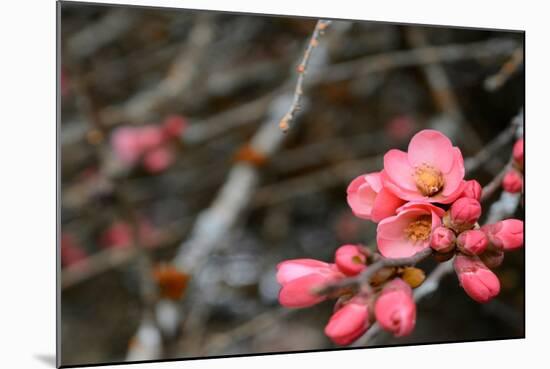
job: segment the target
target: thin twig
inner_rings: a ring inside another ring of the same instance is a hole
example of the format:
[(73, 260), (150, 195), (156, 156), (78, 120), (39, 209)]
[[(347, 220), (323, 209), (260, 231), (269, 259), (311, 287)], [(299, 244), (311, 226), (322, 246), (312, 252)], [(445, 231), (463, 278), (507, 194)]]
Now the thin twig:
[(301, 62), (297, 67), (298, 77), (291, 106), (287, 112), (280, 121), (279, 124), (280, 129), (285, 133), (289, 128), (290, 124), (299, 108), (301, 98), (303, 94), (303, 89), (304, 77), (306, 73), (310, 58), (314, 48), (318, 45), (319, 38), (323, 33), (326, 28), (330, 25), (331, 21), (327, 20), (318, 20)]
[(427, 248), (409, 257), (399, 258), (382, 258), (370, 265), (361, 273), (357, 276), (343, 279), (333, 283), (328, 284), (316, 291), (319, 294), (327, 294), (331, 292), (345, 288), (360, 286), (371, 281), (369, 280), (380, 270), (387, 267), (394, 267), (414, 265), (430, 256), (432, 253), (432, 248)]
[(486, 90), (491, 92), (495, 91), (500, 88), (516, 73), (523, 63), (524, 57), (524, 51), (523, 47), (519, 47), (521, 48), (516, 49), (510, 58), (501, 68), (496, 74), (489, 77), (484, 81), (484, 86)]

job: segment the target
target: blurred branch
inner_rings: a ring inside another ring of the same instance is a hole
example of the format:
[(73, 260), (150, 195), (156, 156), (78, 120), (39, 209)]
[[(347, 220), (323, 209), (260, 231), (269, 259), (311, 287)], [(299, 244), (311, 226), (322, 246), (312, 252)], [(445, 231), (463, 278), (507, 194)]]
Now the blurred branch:
[(511, 57), (501, 68), (496, 74), (489, 77), (484, 81), (484, 86), (486, 90), (492, 92), (497, 90), (503, 86), (519, 69), (523, 65), (524, 55), (524, 51), (523, 46), (515, 50)]

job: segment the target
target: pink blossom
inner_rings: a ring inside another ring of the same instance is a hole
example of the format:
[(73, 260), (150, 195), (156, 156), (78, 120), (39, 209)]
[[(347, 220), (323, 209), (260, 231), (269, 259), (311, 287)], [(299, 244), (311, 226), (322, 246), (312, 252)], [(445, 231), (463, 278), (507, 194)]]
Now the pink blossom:
[(480, 203), (476, 200), (472, 198), (464, 197), (455, 201), (451, 206), (449, 213), (451, 222), (453, 226), (460, 229), (469, 228), (473, 226), (477, 221), (481, 215), (482, 209)]
[(494, 297), (500, 292), (500, 283), (498, 278), (479, 258), (461, 255), (457, 255), (454, 261), (454, 267), (462, 287), (469, 296), (476, 301), (482, 303), (486, 303)]
[(348, 244), (340, 247), (336, 250), (335, 257), (335, 262), (339, 269), (345, 274), (351, 276), (356, 275), (363, 271), (366, 267), (366, 257), (364, 253), (362, 253), (359, 247), (355, 245)]
[(161, 172), (168, 168), (172, 163), (174, 161), (174, 157), (172, 153), (168, 148), (164, 147), (159, 147), (149, 152), (144, 156), (143, 161), (143, 165), (146, 170), (151, 173), (156, 173)]
[(139, 159), (143, 151), (138, 137), (139, 135), (134, 127), (123, 127), (115, 129), (111, 137), (111, 145), (117, 157), (123, 162), (128, 165), (135, 164)]
[(524, 157), (524, 139), (522, 138), (517, 140), (513, 147), (513, 157), (516, 163), (520, 165), (523, 165)]
[[(115, 248), (125, 248), (131, 246), (134, 242), (132, 226), (128, 222), (119, 220), (112, 223), (100, 236), (100, 246), (108, 248), (112, 247)], [(140, 243), (147, 247), (151, 247), (155, 245), (154, 240), (154, 231), (150, 223), (143, 219), (141, 219), (138, 226), (139, 238)]]
[(443, 226), (439, 226), (432, 231), (431, 242), (431, 246), (434, 250), (438, 252), (445, 253), (452, 251), (455, 247), (456, 239), (455, 233), (450, 229)]
[(468, 230), (463, 232), (458, 236), (457, 241), (457, 245), (460, 251), (468, 255), (479, 255), (483, 253), (486, 249), (488, 245), (488, 239), (484, 232), (480, 230)]
[(167, 138), (176, 138), (182, 134), (187, 125), (187, 121), (184, 117), (177, 115), (172, 115), (167, 117), (164, 121), (162, 125), (162, 129), (164, 133)]
[(521, 192), (523, 185), (523, 177), (518, 171), (514, 169), (510, 169), (503, 178), (502, 182), (502, 186), (505, 191), (511, 193), (516, 193)]
[(412, 202), (404, 205), (397, 210), (398, 214), (383, 220), (378, 224), (377, 231), (377, 237), (378, 249), (383, 256), (390, 258), (409, 257), (421, 251), (426, 248), (430, 247), (432, 231), (441, 224), (441, 217), (444, 213), (443, 209), (428, 203), (416, 203)]
[(465, 197), (474, 199), (478, 201), (480, 201), (482, 192), (482, 188), (478, 181), (474, 180), (469, 180), (465, 182), (463, 193), (462, 192), (461, 197)]
[(277, 280), (282, 287), (279, 293), (279, 301), (281, 305), (288, 307), (298, 308), (311, 306), (325, 300), (326, 296), (316, 294), (314, 289), (344, 277), (344, 275), (337, 269), (335, 265), (312, 259), (295, 259), (281, 262), (277, 266)]
[(390, 120), (386, 126), (386, 131), (391, 138), (398, 141), (403, 140), (409, 137), (412, 133), (416, 124), (413, 118), (409, 116), (405, 115), (397, 116)]
[(416, 319), (416, 306), (412, 294), (411, 287), (401, 279), (397, 278), (388, 283), (383, 289), (381, 294), (376, 301), (375, 306), (375, 315), (378, 322), (382, 328), (393, 333), (396, 337), (404, 336), (410, 334), (415, 327)]
[(367, 331), (369, 324), (369, 320), (368, 307), (365, 301), (359, 298), (353, 298), (334, 313), (331, 317), (325, 328), (325, 333), (334, 343), (341, 345), (348, 345), (354, 341)]
[(61, 260), (62, 266), (69, 266), (75, 264), (86, 265), (85, 261), (86, 261), (88, 256), (86, 252), (73, 237), (72, 234), (67, 233), (63, 232), (61, 240)]
[(490, 242), (497, 247), (505, 251), (511, 251), (522, 247), (524, 242), (524, 226), (523, 221), (516, 219), (508, 219), (506, 220), (500, 221), (494, 224), (484, 226), (482, 229), (488, 237)]
[(407, 152), (394, 149), (387, 152), (384, 157), (384, 174), (383, 178), (384, 185), (400, 198), (409, 201), (418, 201), (446, 203), (452, 203), (463, 191), (464, 182), (463, 180), (465, 171), (462, 154), (457, 147), (453, 147), (451, 141), (443, 134), (435, 130), (423, 130), (416, 134), (410, 141)]
[(394, 215), (396, 210), (399, 206), (403, 205), (404, 201), (395, 196), (391, 191), (383, 187), (380, 172), (376, 172), (356, 177), (350, 184), (347, 189), (347, 201), (353, 212), (357, 217), (378, 222), (386, 217)]
[(136, 132), (138, 144), (142, 152), (144, 152), (158, 148), (162, 144), (164, 143), (164, 137), (163, 132), (161, 127), (154, 125), (146, 125), (141, 127), (136, 128)]

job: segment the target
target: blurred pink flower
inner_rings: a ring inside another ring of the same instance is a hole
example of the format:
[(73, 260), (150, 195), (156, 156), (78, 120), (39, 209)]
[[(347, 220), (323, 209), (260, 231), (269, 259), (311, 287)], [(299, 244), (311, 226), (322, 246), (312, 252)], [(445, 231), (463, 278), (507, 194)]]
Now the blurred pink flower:
[(381, 294), (376, 301), (375, 306), (375, 315), (377, 320), (381, 327), (399, 337), (407, 335), (411, 333), (415, 326), (416, 320), (416, 306), (412, 294), (411, 287), (401, 279), (397, 278), (387, 283), (383, 289)]
[(457, 241), (457, 245), (460, 251), (468, 255), (479, 255), (483, 253), (486, 249), (488, 245), (488, 239), (484, 232), (480, 230), (468, 230), (463, 232), (458, 236)]
[(355, 245), (348, 244), (341, 246), (336, 250), (335, 257), (335, 262), (339, 270), (345, 274), (351, 276), (356, 275), (363, 271), (366, 267), (366, 256), (361, 251), (359, 247)]
[(123, 162), (128, 165), (135, 164), (139, 159), (143, 151), (140, 144), (137, 131), (132, 127), (121, 127), (116, 129), (115, 129), (111, 136), (111, 145), (117, 157)]
[(345, 304), (332, 315), (324, 330), (326, 335), (334, 342), (339, 345), (346, 345), (350, 344), (366, 332), (369, 326), (369, 320), (368, 307), (365, 301), (359, 298), (353, 298)]
[(397, 141), (403, 140), (409, 137), (412, 133), (414, 129), (416, 124), (413, 118), (407, 115), (398, 115), (390, 120), (387, 124), (386, 129), (387, 134), (393, 139)]
[(510, 169), (503, 178), (502, 182), (502, 186), (505, 191), (511, 193), (516, 193), (521, 192), (523, 185), (523, 177), (518, 171), (514, 169)]
[(395, 214), (396, 209), (406, 201), (400, 199), (382, 185), (381, 176), (380, 172), (376, 172), (360, 176), (354, 179), (347, 188), (347, 201), (354, 214), (360, 218), (370, 220), (374, 222), (378, 222), (387, 217)]
[(162, 128), (160, 126), (152, 125), (146, 125), (139, 127), (135, 128), (139, 148), (143, 152), (149, 151), (157, 148), (164, 143), (164, 137)]
[(395, 149), (388, 151), (384, 157), (384, 175), (382, 176), (384, 187), (388, 187), (399, 198), (409, 201), (420, 201), (446, 203), (450, 203), (460, 196), (463, 190), (465, 169), (461, 152), (457, 147), (453, 147), (451, 141), (443, 134), (435, 130), (422, 130), (411, 139), (407, 152)]
[(476, 301), (482, 303), (486, 303), (500, 293), (500, 283), (497, 276), (477, 257), (473, 257), (461, 255), (456, 255), (454, 262), (454, 268), (462, 287), (469, 296)]
[(513, 157), (516, 163), (520, 165), (523, 165), (524, 157), (524, 139), (522, 138), (517, 140), (513, 147)]
[(377, 231), (377, 237), (378, 249), (383, 256), (390, 258), (409, 257), (421, 251), (426, 248), (430, 247), (432, 231), (440, 225), (444, 210), (438, 207), (428, 203), (418, 203), (412, 202), (404, 205), (397, 210), (398, 214), (383, 220), (378, 224)]
[(511, 251), (522, 247), (524, 243), (524, 226), (523, 221), (516, 219), (508, 219), (492, 224), (483, 226), (482, 229), (486, 234), (493, 245), (505, 251)]
[(312, 259), (295, 259), (283, 261), (277, 265), (277, 272), (276, 276), (277, 280), (282, 287), (279, 293), (279, 301), (281, 305), (288, 307), (298, 308), (311, 306), (325, 300), (327, 296), (315, 294), (314, 289), (321, 287), (326, 284), (345, 277), (337, 268), (335, 265)]
[(63, 267), (73, 265), (78, 263), (82, 263), (81, 265), (85, 265), (83, 262), (87, 259), (88, 256), (85, 250), (82, 248), (71, 234), (63, 232), (61, 240), (61, 262)]
[(146, 170), (151, 173), (156, 173), (161, 172), (167, 169), (174, 161), (174, 157), (172, 153), (169, 148), (164, 147), (160, 147), (146, 153), (143, 159), (143, 165)]
[(179, 115), (169, 115), (164, 121), (162, 125), (162, 129), (165, 137), (170, 138), (176, 138), (180, 136), (188, 125), (187, 120), (183, 117)]

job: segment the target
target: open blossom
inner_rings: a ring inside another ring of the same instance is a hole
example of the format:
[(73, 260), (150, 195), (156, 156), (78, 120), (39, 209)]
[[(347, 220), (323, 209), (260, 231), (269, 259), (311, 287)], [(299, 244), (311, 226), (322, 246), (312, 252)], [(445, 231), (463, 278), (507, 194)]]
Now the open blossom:
[(524, 226), (523, 221), (516, 219), (508, 219), (492, 224), (483, 226), (482, 229), (486, 234), (493, 245), (505, 251), (511, 251), (522, 247), (524, 242)]
[(314, 290), (328, 283), (333, 282), (344, 277), (344, 274), (339, 271), (335, 265), (312, 259), (295, 259), (283, 261), (277, 265), (277, 280), (282, 287), (279, 293), (279, 301), (282, 306), (297, 308), (311, 306), (325, 300), (326, 296), (317, 295)]
[(390, 258), (409, 257), (429, 247), (431, 243), (431, 232), (440, 225), (444, 210), (438, 207), (428, 203), (416, 203), (412, 202), (406, 204), (399, 208), (396, 216), (389, 217), (383, 220), (378, 224), (377, 231), (377, 237), (378, 249), (383, 256)]
[(356, 275), (363, 271), (366, 267), (366, 256), (361, 251), (359, 247), (355, 245), (343, 245), (336, 250), (335, 257), (335, 262), (339, 270), (340, 270), (347, 275), (351, 276)]
[(479, 258), (461, 255), (457, 255), (454, 261), (454, 267), (462, 287), (469, 296), (476, 301), (482, 303), (487, 302), (500, 293), (500, 283), (498, 278)]
[(409, 201), (437, 202), (447, 204), (457, 199), (463, 191), (465, 169), (462, 155), (459, 149), (453, 146), (450, 140), (443, 134), (435, 130), (423, 130), (416, 134), (411, 140), (408, 147), (408, 152), (394, 149), (387, 152), (384, 157), (384, 169), (382, 177), (384, 185), (400, 198)]
[(348, 345), (361, 336), (369, 327), (369, 316), (367, 303), (360, 298), (355, 297), (346, 303), (333, 314), (325, 328), (325, 333), (334, 343), (341, 345)]
[(412, 294), (411, 287), (401, 279), (397, 278), (387, 284), (382, 291), (375, 304), (375, 315), (378, 322), (382, 328), (393, 333), (396, 337), (404, 336), (410, 334), (415, 327), (416, 319), (416, 306)]
[(396, 210), (399, 206), (403, 205), (405, 201), (401, 200), (386, 188), (383, 187), (380, 171), (360, 176), (354, 179), (347, 188), (347, 201), (353, 212), (357, 217), (377, 222), (389, 216), (394, 215)]

